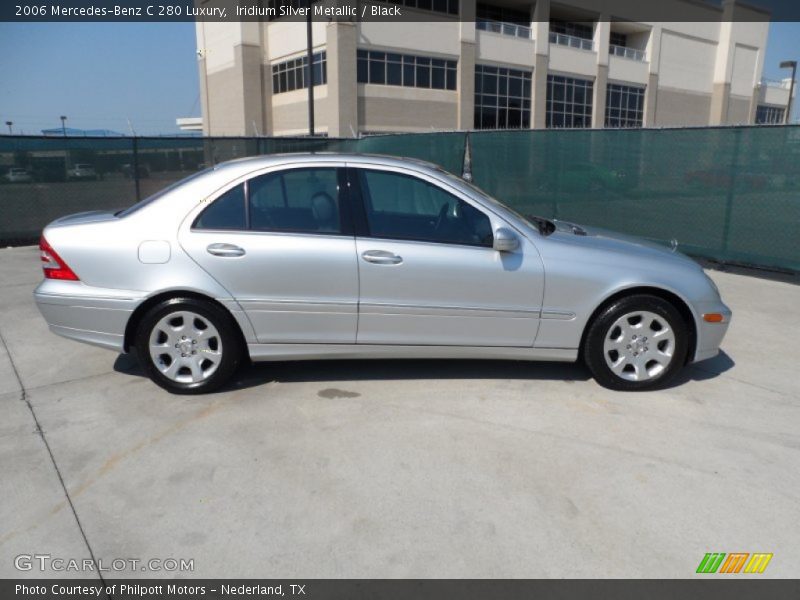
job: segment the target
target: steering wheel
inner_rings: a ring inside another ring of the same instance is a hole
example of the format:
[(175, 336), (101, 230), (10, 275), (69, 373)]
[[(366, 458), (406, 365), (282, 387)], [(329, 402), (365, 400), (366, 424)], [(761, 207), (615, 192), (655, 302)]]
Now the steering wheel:
[(434, 231), (437, 232), (441, 229), (444, 223), (447, 218), (447, 213), (449, 208), (449, 204), (445, 202), (442, 206), (438, 214), (434, 227)]

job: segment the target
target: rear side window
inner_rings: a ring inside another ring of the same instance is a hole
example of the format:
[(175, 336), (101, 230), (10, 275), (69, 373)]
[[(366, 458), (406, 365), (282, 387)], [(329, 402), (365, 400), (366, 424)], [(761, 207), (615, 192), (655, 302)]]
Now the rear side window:
[(336, 168), (297, 168), (268, 174), (249, 180), (249, 205), (250, 229), (265, 231), (338, 234), (342, 232), (341, 213), (339, 199), (338, 173)]
[(226, 230), (241, 230), (246, 228), (244, 184), (240, 184), (226, 192), (215, 200), (199, 215), (194, 224), (194, 228), (199, 229)]

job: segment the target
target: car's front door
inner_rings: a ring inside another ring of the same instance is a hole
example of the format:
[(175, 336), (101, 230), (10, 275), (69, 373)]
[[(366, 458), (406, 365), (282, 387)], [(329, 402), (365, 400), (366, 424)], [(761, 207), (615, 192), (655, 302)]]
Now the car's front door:
[(538, 328), (544, 281), (542, 262), (536, 248), (524, 236), (519, 235), (520, 246), (510, 253), (493, 250), (493, 235), (497, 228), (507, 226), (499, 217), (478, 206), (454, 189), (446, 189), (440, 181), (396, 169), (350, 165), (350, 180), (359, 192), (364, 232), (360, 232), (356, 239), (360, 282), (358, 344), (505, 346), (532, 347)]
[(308, 166), (271, 171), (230, 188), (210, 203), (181, 234), (181, 244), (197, 263), (223, 285), (240, 304), (250, 319), (260, 343), (355, 343), (357, 322), (358, 272), (355, 257), (355, 241), (340, 182), (345, 170), (335, 167)]

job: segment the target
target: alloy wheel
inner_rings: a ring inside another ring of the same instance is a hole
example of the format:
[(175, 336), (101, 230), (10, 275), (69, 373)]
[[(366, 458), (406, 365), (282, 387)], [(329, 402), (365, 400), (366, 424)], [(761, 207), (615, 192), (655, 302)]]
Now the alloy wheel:
[(603, 345), (603, 354), (607, 365), (616, 376), (629, 381), (638, 382), (655, 379), (665, 372), (673, 359), (676, 346), (675, 333), (667, 320), (662, 316), (650, 311), (635, 311), (627, 313), (620, 317), (608, 328)]
[(207, 380), (217, 369), (221, 363), (223, 348), (220, 334), (208, 318), (191, 311), (176, 311), (163, 316), (151, 330), (149, 342), (149, 353), (155, 367), (170, 380), (180, 383), (197, 383)]

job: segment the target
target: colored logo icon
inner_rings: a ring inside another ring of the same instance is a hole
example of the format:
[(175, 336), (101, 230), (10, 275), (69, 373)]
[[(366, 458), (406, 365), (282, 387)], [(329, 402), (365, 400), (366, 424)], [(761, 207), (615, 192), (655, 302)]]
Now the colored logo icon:
[(697, 568), (696, 573), (707, 574), (719, 573), (722, 574), (736, 574), (740, 573), (753, 574), (759, 574), (764, 572), (767, 566), (773, 557), (773, 553), (706, 553)]

